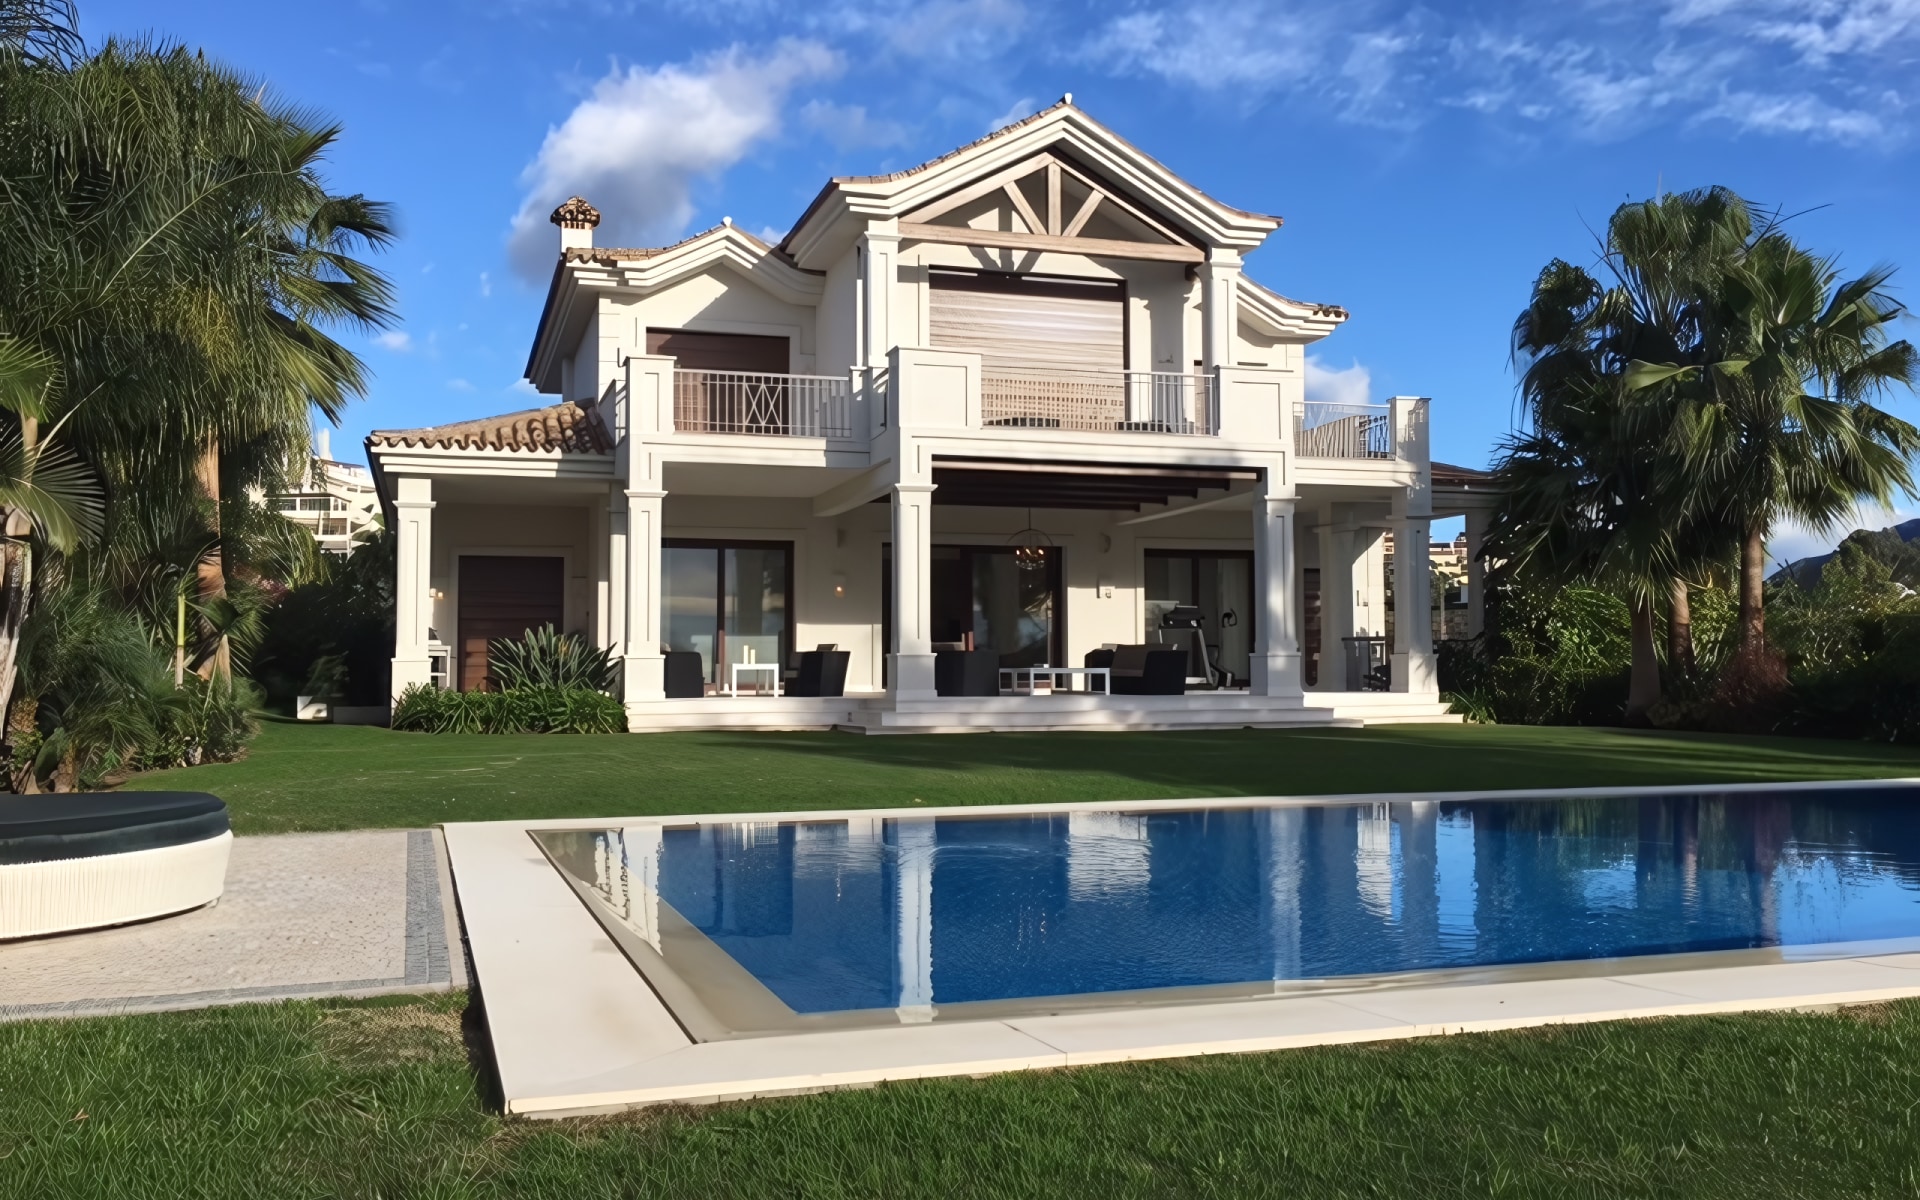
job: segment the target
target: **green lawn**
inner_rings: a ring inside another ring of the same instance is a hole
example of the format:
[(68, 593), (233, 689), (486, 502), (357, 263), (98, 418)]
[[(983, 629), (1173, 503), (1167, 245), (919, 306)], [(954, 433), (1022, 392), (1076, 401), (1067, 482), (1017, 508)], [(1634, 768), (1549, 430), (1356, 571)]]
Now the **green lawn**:
[(625, 1197), (1363, 1196), (1824, 1197), (1913, 1194), (1920, 1174), (1920, 1003), (1831, 1014), (1690, 1018), (956, 1080), (557, 1124), (504, 1121), (486, 1106), (461, 1041), (460, 997), (402, 1005), (290, 1003), (170, 1015), (0, 1026), (0, 1194), (9, 1197), (550, 1197), (561, 1200)]
[(593, 737), (399, 734), (380, 729), (270, 722), (244, 761), (142, 775), (126, 787), (204, 789), (227, 799), (239, 833), (426, 825), (442, 821), (935, 804), (968, 804), (1513, 787), (1518, 788), (1920, 776), (1920, 748), (1779, 738), (1712, 737), (1605, 729), (1435, 725), (1336, 730), (869, 737), (840, 734), (699, 733)]
[[(0, 1197), (463, 1197), (1058, 1196), (1858, 1196), (1920, 1193), (1920, 1002), (1842, 1013), (1677, 1019), (904, 1084), (824, 1095), (548, 1124), (502, 1119), (491, 1099), (478, 1012), (458, 996), (398, 1003), (295, 1003), (137, 1017), (0, 1025)], [(1434, 727), (1336, 731), (881, 738), (711, 734), (634, 737), (439, 737), (273, 723), (244, 762), (147, 775), (129, 786), (211, 789), (228, 799), (241, 832), (427, 824), (439, 820), (716, 810), (1557, 785), (1654, 784), (1920, 775), (1920, 751), (1852, 744), (1557, 729)]]

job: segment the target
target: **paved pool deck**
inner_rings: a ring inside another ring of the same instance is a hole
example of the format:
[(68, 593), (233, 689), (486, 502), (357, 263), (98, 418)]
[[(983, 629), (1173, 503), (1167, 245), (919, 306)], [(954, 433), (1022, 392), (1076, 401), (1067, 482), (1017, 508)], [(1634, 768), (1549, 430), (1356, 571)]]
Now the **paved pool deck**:
[(435, 830), (379, 830), (235, 838), (224, 893), (216, 904), (182, 914), (119, 927), (0, 944), (0, 1020), (127, 1014), (284, 999), (434, 992), (466, 985), (465, 967), (443, 837)]
[[(485, 995), (489, 1037), (507, 1112), (536, 1117), (577, 1116), (661, 1103), (702, 1103), (870, 1085), (887, 1081), (1490, 1031), (1563, 1023), (1841, 1006), (1920, 997), (1920, 953), (1864, 945), (1788, 951), (1740, 951), (1490, 971), (1471, 978), (1397, 980), (1388, 986), (1281, 992), (1270, 997), (1005, 1016), (1001, 1019), (904, 1021), (898, 1025), (696, 1041), (528, 836), (529, 830), (723, 822), (740, 816), (716, 814), (661, 818), (450, 824), (445, 831), (475, 974)], [(1444, 793), (996, 807), (994, 814), (1176, 810), (1199, 803), (1226, 807), (1474, 799), (1500, 793)], [(981, 815), (979, 809), (917, 807), (913, 809), (751, 814), (752, 821), (834, 821)], [(1747, 791), (1743, 785), (1708, 788), (1569, 789), (1557, 795), (1670, 794), (1678, 790)]]

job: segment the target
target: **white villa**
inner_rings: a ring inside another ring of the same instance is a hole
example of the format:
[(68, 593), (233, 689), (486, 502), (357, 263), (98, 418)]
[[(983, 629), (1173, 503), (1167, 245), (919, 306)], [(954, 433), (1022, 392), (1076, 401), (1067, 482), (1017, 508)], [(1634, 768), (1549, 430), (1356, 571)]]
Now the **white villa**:
[[(1286, 298), (1246, 278), (1241, 264), (1282, 222), (1212, 200), (1067, 101), (935, 160), (891, 175), (831, 179), (777, 247), (726, 223), (663, 249), (596, 247), (597, 211), (577, 196), (555, 211), (559, 255), (526, 373), (550, 407), (369, 437), (368, 456), (399, 550), (393, 685), (486, 686), (488, 641), (546, 623), (583, 633), (618, 657), (630, 729), (837, 728), (878, 732), (1090, 728), (1210, 728), (1447, 719), (1436, 691), (1428, 551), (1431, 520), (1465, 512), (1477, 540), (1485, 476), (1429, 462), (1427, 399), (1339, 407), (1305, 401), (1304, 353), (1347, 319), (1344, 309)], [(1390, 591), (1380, 543), (1387, 530), (1409, 551)], [(1385, 645), (1389, 597), (1407, 613)]]

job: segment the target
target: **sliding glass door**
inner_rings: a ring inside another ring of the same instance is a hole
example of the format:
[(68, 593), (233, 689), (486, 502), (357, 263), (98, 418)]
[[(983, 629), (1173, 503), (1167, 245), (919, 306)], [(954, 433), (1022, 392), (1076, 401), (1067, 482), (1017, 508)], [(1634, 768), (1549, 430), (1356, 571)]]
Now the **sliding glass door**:
[[(1019, 547), (934, 545), (931, 549), (929, 601), (932, 643), (936, 650), (965, 648), (996, 652), (1001, 666), (1073, 665), (1064, 662), (1065, 614), (1061, 549), (1054, 547)], [(882, 615), (884, 644), (890, 648), (893, 612), (891, 545), (882, 546)]]
[(784, 542), (718, 542), (670, 539), (664, 543), (662, 597), (666, 648), (700, 654), (703, 677), (711, 684), (726, 685), (729, 664), (751, 661), (787, 664), (793, 648), (792, 546)]
[(1247, 687), (1250, 671), (1250, 653), (1255, 635), (1252, 580), (1252, 556), (1250, 552), (1150, 550), (1145, 552), (1146, 583), (1145, 612), (1147, 640), (1186, 647), (1189, 655), (1188, 676), (1216, 687)]

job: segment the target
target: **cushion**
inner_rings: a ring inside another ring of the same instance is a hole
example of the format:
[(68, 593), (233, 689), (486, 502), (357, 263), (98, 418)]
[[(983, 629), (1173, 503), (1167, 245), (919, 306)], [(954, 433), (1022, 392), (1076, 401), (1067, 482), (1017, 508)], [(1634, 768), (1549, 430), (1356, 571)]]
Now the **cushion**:
[(0, 865), (66, 860), (179, 845), (215, 837), (230, 830), (227, 807), (219, 798), (202, 792), (135, 792), (59, 794), (32, 796), (0, 796)]

